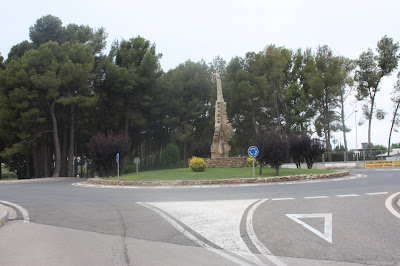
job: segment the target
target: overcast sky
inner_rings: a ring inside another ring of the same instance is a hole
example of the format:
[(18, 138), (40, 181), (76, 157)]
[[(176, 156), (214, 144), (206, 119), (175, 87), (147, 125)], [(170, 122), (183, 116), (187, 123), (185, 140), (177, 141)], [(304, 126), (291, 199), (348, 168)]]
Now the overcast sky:
[[(228, 1), (208, 0), (197, 1), (181, 0), (144, 0), (140, 1), (128, 0), (90, 0), (48, 1), (44, 0), (26, 1), (14, 0), (1, 2), (0, 7), (0, 52), (5, 58), (12, 46), (29, 38), (29, 27), (40, 17), (49, 14), (59, 17), (65, 25), (70, 23), (83, 24), (95, 28), (104, 27), (108, 33), (108, 47), (115, 39), (127, 39), (139, 35), (155, 43), (158, 52), (163, 54), (161, 61), (162, 68), (166, 71), (188, 60), (197, 61), (203, 59), (208, 63), (218, 55), (228, 61), (235, 56), (244, 56), (246, 52), (252, 51), (257, 52), (262, 50), (269, 44), (294, 49), (311, 47), (314, 51), (318, 45), (328, 45), (337, 54), (354, 59), (369, 48), (375, 49), (377, 41), (385, 35), (392, 37), (396, 42), (400, 42), (400, 21), (399, 16), (400, 0), (345, 0), (328, 1), (312, 0), (232, 0)], [(389, 96), (396, 78), (383, 79), (380, 92), (377, 97), (378, 107), (388, 111), (388, 117), (383, 121), (373, 120), (372, 143), (387, 145), (392, 107)], [(357, 103), (349, 98), (347, 111), (349, 117), (346, 123), (352, 130), (348, 135), (349, 148), (356, 148), (355, 117), (351, 113)], [(358, 143), (367, 141), (368, 128), (366, 123), (358, 128)], [(395, 132), (391, 142), (400, 142), (400, 134)], [(335, 134), (336, 140), (343, 142), (341, 134)], [(361, 112), (357, 112), (357, 119), (361, 119)]]

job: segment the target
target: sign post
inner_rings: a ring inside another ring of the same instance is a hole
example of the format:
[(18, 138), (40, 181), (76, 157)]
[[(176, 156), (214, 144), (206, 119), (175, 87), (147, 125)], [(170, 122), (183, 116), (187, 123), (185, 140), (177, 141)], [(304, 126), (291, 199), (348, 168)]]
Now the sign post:
[(361, 143), (363, 148), (363, 154), (364, 168), (366, 168), (365, 157), (366, 149), (368, 145), (368, 143)]
[(119, 180), (119, 161), (120, 157), (119, 159), (119, 153), (116, 154), (117, 169), (118, 177), (118, 182)]
[(138, 166), (140, 162), (140, 158), (136, 157), (135, 159), (134, 157), (134, 162), (136, 165), (136, 173), (138, 173)]
[(252, 146), (248, 148), (248, 154), (251, 158), (252, 156), (253, 166), (253, 178), (255, 175), (255, 165), (254, 160), (255, 162), (255, 158), (259, 153), (259, 151), (257, 147), (256, 146)]

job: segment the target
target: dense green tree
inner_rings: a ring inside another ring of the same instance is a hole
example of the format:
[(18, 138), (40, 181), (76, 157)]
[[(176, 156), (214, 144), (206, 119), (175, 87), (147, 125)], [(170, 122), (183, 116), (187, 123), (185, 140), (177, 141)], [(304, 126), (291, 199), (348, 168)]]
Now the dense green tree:
[(332, 151), (331, 140), (332, 132), (337, 131), (339, 128), (337, 122), (339, 118), (334, 110), (338, 107), (338, 99), (340, 95), (340, 91), (342, 80), (342, 65), (340, 57), (334, 55), (331, 49), (326, 45), (324, 46), (319, 46), (315, 55), (314, 68), (309, 72), (307, 74), (308, 83), (310, 87), (310, 93), (312, 96), (312, 106), (316, 113), (314, 125), (318, 135), (324, 137), (326, 145), (326, 148), (328, 152)]
[[(37, 138), (41, 136), (46, 127), (42, 125), (46, 119), (41, 111), (43, 110), (39, 95), (39, 90), (33, 86), (32, 82), (29, 75), (29, 67), (30, 61), (28, 57), (19, 58), (8, 63), (6, 70), (0, 70), (0, 99), (1, 103), (0, 114), (0, 134), (3, 144), (1, 156), (8, 159), (13, 158), (13, 160), (22, 159), (17, 165), (23, 165), (29, 162), (28, 158)], [(17, 169), (20, 176), (30, 177), (32, 173), (24, 172), (20, 169)]]
[(6, 68), (4, 62), (4, 58), (1, 54), (0, 52), (0, 69), (4, 70)]
[(264, 70), (267, 81), (266, 91), (266, 95), (269, 96), (265, 98), (264, 107), (269, 108), (266, 106), (274, 106), (270, 111), (270, 115), (273, 120), (273, 124), (277, 125), (280, 129), (284, 123), (285, 113), (287, 113), (287, 106), (284, 97), (286, 95), (286, 91), (289, 82), (288, 77), (292, 67), (292, 54), (291, 50), (281, 47), (277, 47), (270, 45), (265, 49), (264, 60)]
[(162, 79), (166, 86), (165, 90), (164, 107), (167, 108), (163, 122), (172, 134), (172, 140), (178, 144), (182, 153), (185, 166), (188, 158), (188, 149), (191, 143), (203, 136), (208, 136), (212, 137), (213, 133), (213, 128), (214, 122), (212, 116), (214, 109), (214, 103), (210, 102), (212, 93), (216, 95), (216, 90), (214, 91), (208, 66), (203, 62), (194, 62), (188, 61), (167, 72)]
[(62, 27), (62, 22), (59, 18), (52, 15), (47, 15), (38, 19), (34, 25), (29, 28), (29, 35), (32, 42), (38, 47), (42, 44), (52, 41), (62, 43), (65, 41), (65, 30), (63, 26)]
[(310, 49), (303, 52), (299, 49), (293, 55), (292, 62), (293, 66), (287, 78), (287, 87), (284, 92), (284, 104), (286, 107), (284, 115), (285, 117), (285, 123), (284, 128), (286, 132), (298, 132), (296, 133), (307, 132), (310, 130), (310, 123), (315, 114), (311, 107), (311, 99), (309, 91), (309, 86), (306, 75), (310, 70), (314, 68), (314, 59)]
[(355, 65), (353, 61), (343, 57), (340, 57), (340, 62), (341, 70), (339, 74), (339, 78), (340, 82), (339, 87), (339, 97), (338, 102), (340, 110), (340, 119), (339, 128), (341, 132), (342, 130), (343, 136), (344, 146), (345, 158), (346, 162), (348, 159), (348, 150), (346, 133), (350, 131), (350, 129), (346, 127), (345, 120), (345, 103), (348, 98), (351, 94), (353, 90), (354, 78), (353, 80), (352, 74), (355, 68)]
[[(266, 106), (266, 100), (268, 96), (266, 88), (267, 82), (263, 67), (263, 53), (247, 53), (245, 58), (236, 57), (231, 60), (227, 68), (227, 81), (224, 89), (224, 96), (227, 103), (227, 108), (228, 118), (231, 119), (233, 128), (236, 129), (235, 134), (232, 140), (233, 145), (232, 150), (232, 154), (245, 154), (247, 148), (259, 133), (265, 125), (266, 121), (270, 121), (271, 106)], [(237, 147), (240, 149), (235, 149)]]
[(15, 59), (21, 58), (24, 54), (27, 51), (35, 48), (35, 46), (34, 44), (27, 41), (24, 41), (20, 43), (13, 46), (12, 47), (8, 55), (6, 62), (6, 64), (12, 60)]
[(399, 49), (399, 44), (394, 42), (392, 38), (385, 36), (377, 43), (377, 55), (375, 55), (371, 49), (369, 49), (361, 54), (357, 62), (358, 68), (355, 75), (355, 79), (358, 83), (357, 88), (357, 93), (356, 97), (360, 101), (364, 100), (368, 101), (363, 106), (363, 113), (366, 119), (368, 119), (368, 140), (370, 156), (372, 156), (371, 135), (373, 114), (376, 114), (377, 119), (384, 119), (384, 111), (377, 109), (375, 112), (376, 106), (376, 96), (380, 89), (379, 85), (383, 77), (388, 76), (398, 67), (398, 58), (397, 53)]

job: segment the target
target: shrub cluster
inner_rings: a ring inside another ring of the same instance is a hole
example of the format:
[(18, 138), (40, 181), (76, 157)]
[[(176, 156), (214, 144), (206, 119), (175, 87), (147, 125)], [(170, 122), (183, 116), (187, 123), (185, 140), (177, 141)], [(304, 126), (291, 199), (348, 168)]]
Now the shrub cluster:
[(189, 164), (190, 168), (195, 172), (202, 172), (206, 169), (207, 165), (203, 158), (195, 157), (194, 157), (190, 160)]
[[(251, 157), (247, 157), (247, 167), (252, 167), (253, 165), (253, 158)], [(254, 161), (255, 159), (254, 165), (257, 166), (258, 166), (259, 163), (258, 162), (255, 158)]]
[(1, 174), (2, 179), (17, 179), (17, 174), (13, 172), (5, 172)]

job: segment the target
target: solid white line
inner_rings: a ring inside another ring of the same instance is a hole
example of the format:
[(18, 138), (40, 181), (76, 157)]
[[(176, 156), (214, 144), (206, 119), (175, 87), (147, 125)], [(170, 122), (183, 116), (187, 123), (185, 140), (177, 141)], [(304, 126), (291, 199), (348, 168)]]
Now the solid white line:
[(388, 194), (388, 192), (376, 192), (372, 193), (364, 193), (367, 195), (379, 195)]
[(343, 195), (335, 195), (338, 197), (356, 197), (360, 195), (357, 194), (347, 194)]
[(314, 196), (310, 197), (303, 197), (306, 199), (319, 199), (330, 198), (327, 196)]
[(400, 213), (395, 210), (392, 206), (392, 202), (395, 197), (400, 194), (400, 192), (393, 194), (386, 199), (385, 204), (386, 208), (395, 216), (400, 219)]
[(159, 210), (153, 206), (149, 204), (140, 202), (136, 202), (136, 203), (152, 210), (156, 212), (172, 225), (180, 232), (193, 241), (199, 245), (205, 248), (210, 251), (215, 253), (231, 261), (240, 265), (251, 265), (247, 263), (234, 257), (223, 251), (212, 247), (206, 243), (196, 237), (186, 230), (172, 219), (164, 213)]
[(4, 201), (0, 201), (0, 203), (4, 203), (4, 204), (12, 206), (18, 209), (21, 213), (23, 217), (25, 223), (29, 223), (30, 221), (29, 214), (25, 208), (21, 207), (21, 206), (10, 202)]
[(262, 243), (258, 238), (255, 233), (253, 225), (253, 216), (257, 207), (266, 201), (268, 200), (266, 199), (262, 200), (261, 200), (252, 206), (248, 212), (246, 219), (246, 227), (248, 235), (251, 240), (255, 246), (261, 253), (261, 254), (276, 265), (285, 266), (286, 264), (281, 261), (276, 257), (272, 254), (270, 250), (262, 244)]
[(272, 198), (271, 200), (273, 201), (286, 200), (293, 200), (296, 198)]

